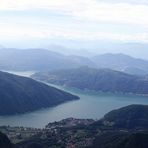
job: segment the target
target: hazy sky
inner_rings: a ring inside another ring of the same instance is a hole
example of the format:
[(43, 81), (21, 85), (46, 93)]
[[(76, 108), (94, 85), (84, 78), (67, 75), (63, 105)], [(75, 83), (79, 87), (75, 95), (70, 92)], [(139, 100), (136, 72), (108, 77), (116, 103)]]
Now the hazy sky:
[(122, 42), (133, 42), (148, 43), (148, 1), (146, 0), (106, 0), (0, 0), (0, 44), (6, 46), (21, 44), (24, 45), (24, 43), (30, 45), (47, 44), (51, 44), (58, 43), (58, 41), (68, 40), (80, 42), (95, 42), (99, 41)]

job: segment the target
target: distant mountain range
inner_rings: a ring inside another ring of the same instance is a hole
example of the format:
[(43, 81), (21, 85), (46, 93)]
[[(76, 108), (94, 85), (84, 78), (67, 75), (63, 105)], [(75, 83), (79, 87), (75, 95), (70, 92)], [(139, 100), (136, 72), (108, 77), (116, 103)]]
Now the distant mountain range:
[(148, 72), (148, 61), (147, 61), (140, 59), (134, 58), (130, 56), (122, 54), (105, 54), (103, 55), (99, 55), (92, 58), (92, 61), (96, 64), (98, 68), (109, 68), (115, 70), (122, 71), (130, 74), (143, 75), (147, 74)]
[(91, 67), (94, 66), (94, 63), (90, 60), (88, 58), (76, 56), (75, 57), (71, 56), (66, 56), (58, 53), (43, 49), (26, 49), (22, 50), (16, 49), (1, 49), (0, 52), (0, 69), (3, 70), (23, 71), (41, 71), (58, 69), (69, 68), (73, 68), (85, 65), (85, 64)]
[(121, 72), (108, 69), (97, 69), (85, 67), (81, 67), (81, 68), (72, 69), (64, 70), (60, 70), (49, 72), (42, 72), (32, 75), (32, 78), (39, 80), (44, 81), (58, 85), (60, 85), (68, 87), (72, 87), (84, 90), (91, 90), (103, 92), (122, 93), (128, 93), (139, 94), (148, 95), (148, 80), (142, 77), (140, 77), (128, 74)]
[(29, 78), (23, 77), (18, 76), (10, 74), (4, 72), (0, 72), (0, 115), (11, 115), (19, 113), (24, 113), (28, 112), (47, 107), (51, 107), (52, 106), (57, 105), (66, 101), (75, 100), (75, 99), (79, 99), (78, 97), (68, 93), (49, 86)]
[(11, 71), (9, 70), (16, 71), (40, 71), (55, 70), (73, 68), (77, 68), (83, 66), (88, 66), (94, 68), (109, 68), (115, 70), (122, 71), (130, 74), (143, 75), (148, 74), (148, 61), (140, 59), (137, 59), (127, 55), (121, 54), (109, 54), (97, 55), (91, 58), (73, 55), (68, 56), (44, 49), (26, 49), (22, 50), (18, 49), (10, 49), (4, 48), (6, 49), (0, 49), (0, 70), (4, 70)]

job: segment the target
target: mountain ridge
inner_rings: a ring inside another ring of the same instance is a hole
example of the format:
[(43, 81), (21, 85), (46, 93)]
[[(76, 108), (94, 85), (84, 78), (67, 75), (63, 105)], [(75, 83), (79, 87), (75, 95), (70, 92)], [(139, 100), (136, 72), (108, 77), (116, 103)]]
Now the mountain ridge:
[(148, 80), (142, 77), (129, 74), (122, 72), (109, 69), (100, 69), (85, 67), (80, 67), (80, 68), (61, 70), (46, 72), (42, 72), (32, 75), (32, 78), (39, 80), (45, 81), (51, 83), (68, 87), (72, 87), (84, 90), (90, 90), (100, 92), (107, 92), (129, 94), (134, 93), (132, 94), (147, 95), (148, 93)]
[(30, 78), (19, 76), (12, 74), (4, 72), (0, 72), (0, 115), (10, 115), (20, 113), (24, 113), (37, 110), (42, 108), (49, 107), (60, 104), (64, 102), (72, 100), (79, 99), (78, 97), (66, 92), (60, 90), (42, 83), (40, 82), (38, 82)]
[(15, 71), (13, 70), (22, 71), (38, 71), (55, 70), (73, 68), (77, 68), (83, 66), (88, 66), (94, 68), (109, 68), (115, 70), (122, 71), (131, 74), (143, 75), (148, 74), (148, 61), (141, 59), (135, 58), (121, 53), (115, 54), (108, 53), (91, 57), (80, 56), (76, 55), (66, 55), (56, 52), (51, 51), (47, 49), (35, 48), (37, 49), (27, 49), (3, 48), (5, 49), (0, 49), (0, 70), (10, 70)]

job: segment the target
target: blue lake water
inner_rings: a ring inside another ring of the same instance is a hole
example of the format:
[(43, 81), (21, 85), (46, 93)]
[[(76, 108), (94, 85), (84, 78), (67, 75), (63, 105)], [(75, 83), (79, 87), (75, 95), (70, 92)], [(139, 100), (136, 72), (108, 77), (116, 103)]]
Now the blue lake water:
[[(120, 95), (107, 93), (107, 94), (92, 92), (86, 92), (74, 89), (70, 89), (52, 85), (60, 89), (67, 91), (80, 97), (80, 100), (72, 101), (65, 103), (59, 105), (51, 108), (41, 109), (41, 110), (21, 115), (7, 116), (0, 116), (0, 125), (20, 126), (35, 127), (41, 127), (41, 128), (48, 124), (49, 122), (58, 121), (62, 119), (71, 117), (78, 118), (88, 118), (99, 119), (103, 117), (106, 113), (114, 109), (116, 109), (127, 105), (134, 104), (143, 104), (148, 105), (148, 97), (129, 95)], [(21, 72), (17, 71), (9, 71), (9, 73), (17, 74), (18, 75), (25, 76), (29, 77), (30, 75), (34, 73), (35, 72), (29, 71), (25, 71)], [(47, 84), (50, 85), (52, 84)]]
[(80, 100), (72, 101), (65, 103), (62, 104), (55, 107), (43, 109), (34, 112), (28, 113), (21, 115), (8, 116), (0, 117), (0, 125), (22, 126), (33, 127), (43, 127), (50, 122), (57, 121), (61, 120), (62, 119), (70, 117), (79, 118), (89, 118), (98, 119), (102, 118), (104, 114), (114, 109), (116, 109), (127, 105), (134, 104), (144, 104), (148, 105), (148, 97), (137, 96), (129, 95), (124, 95), (106, 94), (93, 92), (89, 92), (72, 89), (68, 89), (60, 87), (57, 87), (77, 95), (80, 97)]

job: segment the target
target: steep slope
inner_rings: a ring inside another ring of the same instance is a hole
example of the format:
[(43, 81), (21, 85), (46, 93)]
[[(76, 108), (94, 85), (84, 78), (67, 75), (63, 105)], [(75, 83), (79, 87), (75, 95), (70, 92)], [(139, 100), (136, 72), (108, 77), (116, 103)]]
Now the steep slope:
[(94, 143), (88, 148), (98, 148), (99, 145), (99, 148), (147, 148), (148, 146), (148, 133), (139, 133), (141, 132), (133, 133), (116, 132), (112, 132), (110, 133), (106, 133), (99, 136), (95, 138)]
[(121, 72), (108, 69), (96, 69), (85, 67), (81, 67), (76, 69), (60, 70), (51, 72), (37, 73), (32, 76), (33, 78), (44, 81), (59, 85), (63, 85), (69, 87), (73, 87), (84, 90), (91, 90), (107, 92), (110, 92), (117, 93), (115, 92), (126, 93), (145, 94), (148, 94), (148, 81), (145, 79), (132, 75), (131, 75)]
[(30, 78), (22, 77), (10, 74), (4, 72), (0, 72), (0, 115), (6, 115), (20, 113), (24, 113), (30, 111), (36, 110), (41, 108), (48, 107), (59, 104), (63, 102), (72, 100), (77, 99), (79, 98), (70, 94), (44, 84), (31, 79)]
[(103, 122), (107, 124), (105, 125), (108, 125), (121, 128), (127, 128), (131, 129), (142, 128), (147, 128), (148, 130), (148, 106), (146, 105), (129, 105), (131, 106), (124, 107), (120, 109), (114, 110), (105, 115), (103, 119)]
[(7, 136), (4, 134), (0, 132), (0, 148), (14, 148), (13, 144), (11, 144), (11, 143)]
[(130, 56), (122, 54), (112, 54), (108, 53), (108, 54), (99, 55), (92, 58), (92, 61), (98, 66), (96, 67), (103, 68), (108, 68), (121, 71), (131, 74), (143, 75), (147, 73), (148, 73), (148, 61), (140, 59), (134, 58)]

